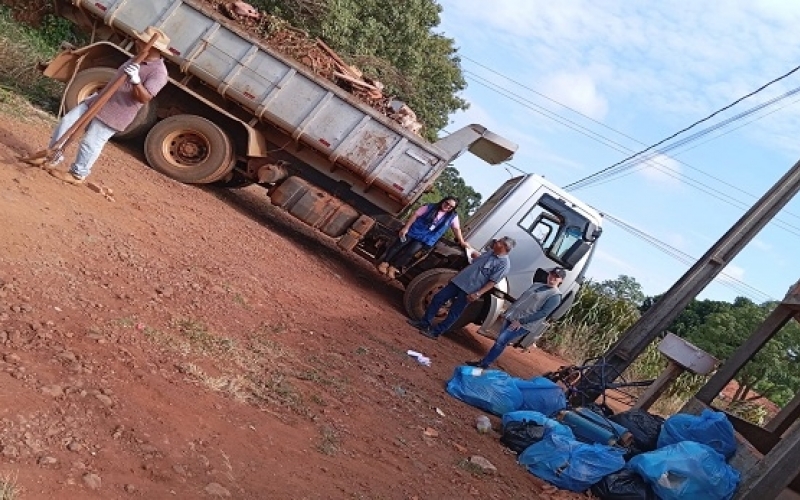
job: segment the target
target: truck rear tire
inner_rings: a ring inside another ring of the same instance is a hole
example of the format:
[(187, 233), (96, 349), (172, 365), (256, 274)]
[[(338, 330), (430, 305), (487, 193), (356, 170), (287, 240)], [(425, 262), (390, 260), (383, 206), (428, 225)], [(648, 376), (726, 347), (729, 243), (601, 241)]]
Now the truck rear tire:
[(235, 162), (234, 146), (229, 137), (214, 123), (204, 118), (193, 115), (175, 115), (160, 121), (151, 129), (146, 138), (144, 148), (146, 158), (152, 167), (162, 173), (184, 183), (211, 183), (225, 178), (233, 169)]
[[(103, 67), (85, 69), (77, 73), (65, 92), (64, 99), (64, 105), (68, 111), (73, 109), (81, 102), (94, 93), (101, 91), (114, 76), (116, 69)], [(150, 101), (141, 108), (132, 122), (125, 130), (116, 133), (113, 138), (119, 140), (129, 140), (144, 135), (155, 123), (157, 119), (156, 113), (157, 107), (154, 101)]]
[[(421, 319), (435, 294), (447, 285), (452, 278), (457, 274), (457, 270), (446, 268), (435, 268), (423, 272), (416, 276), (406, 287), (403, 299), (405, 311), (413, 319)], [(449, 330), (456, 330), (478, 319), (483, 308), (483, 298), (469, 304), (463, 313)], [(445, 303), (435, 317), (435, 323), (444, 319), (449, 311), (449, 303)]]

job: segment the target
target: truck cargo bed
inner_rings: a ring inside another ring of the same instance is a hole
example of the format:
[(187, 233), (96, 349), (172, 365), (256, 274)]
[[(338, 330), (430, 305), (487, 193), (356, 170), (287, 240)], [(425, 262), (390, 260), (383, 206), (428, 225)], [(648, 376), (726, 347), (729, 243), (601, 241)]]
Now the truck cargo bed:
[(354, 173), (365, 185), (378, 187), (403, 204), (409, 203), (436, 178), (452, 158), (452, 154), (444, 151), (411, 133), (327, 80), (314, 74), (299, 63), (271, 49), (255, 37), (245, 33), (199, 3), (188, 0), (71, 0), (74, 5), (99, 18), (112, 28), (128, 35), (152, 25), (162, 29), (170, 38), (168, 58), (180, 66), (182, 71), (198, 78), (227, 98), (246, 108), (260, 121), (276, 127), (293, 139), (314, 149), (328, 158), (333, 168), (344, 168)]

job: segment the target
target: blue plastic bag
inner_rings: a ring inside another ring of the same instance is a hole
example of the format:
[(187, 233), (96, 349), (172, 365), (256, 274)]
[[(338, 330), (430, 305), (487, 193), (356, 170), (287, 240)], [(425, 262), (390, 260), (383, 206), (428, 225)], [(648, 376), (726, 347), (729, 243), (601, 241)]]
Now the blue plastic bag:
[(573, 432), (570, 428), (556, 420), (547, 417), (541, 413), (535, 411), (521, 410), (507, 413), (502, 416), (502, 425), (504, 429), (510, 422), (523, 422), (528, 421), (533, 422), (541, 426), (545, 427), (547, 433), (553, 432), (570, 438), (574, 438)]
[(517, 410), (522, 404), (522, 394), (516, 386), (512, 377), (503, 371), (495, 370), (486, 370), (465, 366), (460, 366), (455, 369), (454, 374), (447, 384), (446, 390), (450, 395), (471, 405), (496, 415), (500, 416), (506, 413)]
[(521, 410), (527, 410), (536, 411), (548, 416), (550, 416), (566, 408), (567, 403), (564, 391), (558, 384), (544, 377), (537, 377), (530, 380), (514, 379), (517, 387), (522, 394), (523, 402)]
[(619, 471), (626, 465), (623, 458), (625, 450), (604, 445), (582, 443), (557, 433), (549, 433), (543, 440), (528, 447), (519, 457), (519, 463), (527, 467), (528, 471), (560, 488), (578, 492), (586, 490), (609, 474)]
[(685, 441), (635, 456), (629, 462), (628, 466), (640, 474), (651, 486), (661, 500), (727, 500), (733, 496), (741, 478), (738, 472), (727, 464), (723, 456), (709, 446), (691, 441)]
[(723, 455), (726, 459), (730, 459), (736, 451), (736, 441), (733, 427), (725, 414), (708, 409), (704, 409), (700, 416), (688, 414), (677, 414), (670, 417), (665, 421), (660, 431), (657, 444), (658, 448), (684, 441), (692, 441), (707, 445)]

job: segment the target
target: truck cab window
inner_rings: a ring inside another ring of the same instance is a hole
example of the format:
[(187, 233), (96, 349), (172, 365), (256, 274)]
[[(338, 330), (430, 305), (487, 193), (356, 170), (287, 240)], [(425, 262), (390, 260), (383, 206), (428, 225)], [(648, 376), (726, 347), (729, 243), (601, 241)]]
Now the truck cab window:
[(593, 243), (585, 238), (585, 228), (591, 227), (588, 219), (569, 205), (560, 200), (546, 194), (540, 198), (538, 203), (519, 220), (518, 226), (530, 235), (541, 247), (545, 255), (553, 261), (571, 269), (589, 250)]
[(562, 233), (550, 250), (550, 253), (555, 257), (562, 260), (566, 254), (571, 250), (576, 243), (582, 241), (582, 231), (580, 227), (574, 226), (568, 226)]
[(519, 222), (519, 226), (532, 236), (544, 249), (548, 249), (554, 242), (559, 232), (560, 224), (557, 216), (540, 205), (537, 205), (525, 215), (523, 219)]

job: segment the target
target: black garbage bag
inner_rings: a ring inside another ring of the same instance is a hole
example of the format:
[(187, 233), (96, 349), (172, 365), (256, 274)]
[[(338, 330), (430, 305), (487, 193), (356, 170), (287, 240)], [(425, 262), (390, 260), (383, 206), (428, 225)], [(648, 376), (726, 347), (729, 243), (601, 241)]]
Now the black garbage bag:
[(623, 469), (618, 472), (610, 474), (591, 487), (591, 492), (602, 500), (658, 500), (658, 498), (647, 482), (636, 472), (630, 469)]
[(633, 437), (633, 442), (630, 449), (638, 453), (652, 451), (657, 448), (658, 439), (664, 420), (661, 416), (653, 415), (642, 409), (632, 409), (609, 417), (610, 420), (624, 427), (630, 431)]
[(513, 421), (507, 423), (504, 427), (500, 442), (505, 446), (518, 454), (522, 453), (528, 446), (542, 440), (544, 436), (546, 428), (531, 421)]

